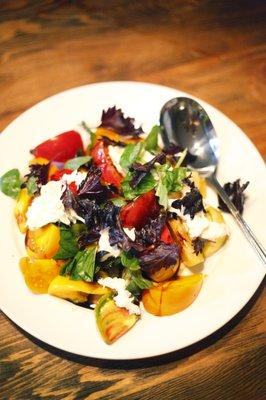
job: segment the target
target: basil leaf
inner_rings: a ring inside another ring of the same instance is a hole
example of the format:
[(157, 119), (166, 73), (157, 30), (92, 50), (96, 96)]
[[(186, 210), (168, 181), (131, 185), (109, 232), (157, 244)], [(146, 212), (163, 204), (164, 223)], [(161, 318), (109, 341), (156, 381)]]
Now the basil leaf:
[(163, 179), (163, 183), (166, 187), (169, 193), (171, 191), (174, 192), (179, 191), (182, 189), (183, 185), (183, 180), (186, 176), (186, 172), (187, 172), (185, 168), (179, 167), (180, 168), (176, 168), (171, 171), (171, 170), (166, 171), (165, 175)]
[(96, 140), (96, 133), (91, 130), (83, 120), (81, 124), (81, 125), (84, 130), (86, 130), (90, 137), (90, 142), (88, 146), (88, 150), (92, 148)]
[(61, 225), (60, 230), (60, 245), (59, 249), (53, 258), (56, 260), (63, 259), (67, 259), (75, 257), (77, 253), (79, 250), (76, 239), (71, 229), (71, 228), (66, 227)]
[(128, 169), (132, 164), (138, 157), (143, 148), (143, 143), (141, 142), (136, 143), (138, 144), (128, 144), (125, 148), (121, 156), (120, 161), (120, 165), (126, 172)]
[(96, 251), (97, 247), (90, 247), (85, 250), (78, 252), (73, 260), (69, 261), (62, 269), (60, 273), (62, 275), (69, 275), (71, 279), (76, 280), (83, 280), (88, 282), (92, 282), (94, 277), (95, 269), (95, 263)]
[(127, 268), (131, 271), (136, 271), (140, 269), (139, 260), (135, 257), (134, 257), (128, 252), (123, 251), (121, 254), (121, 262), (123, 266)]
[(29, 195), (34, 195), (34, 193), (36, 193), (38, 189), (37, 180), (37, 178), (33, 176), (30, 176), (26, 184), (26, 185)]
[(151, 173), (147, 174), (141, 181), (134, 189), (131, 187), (130, 183), (132, 179), (133, 175), (129, 170), (124, 180), (121, 184), (124, 196), (127, 200), (131, 200), (138, 196), (151, 190), (156, 186), (156, 182), (154, 178)]
[(156, 125), (154, 126), (153, 126), (150, 132), (145, 140), (145, 149), (149, 151), (154, 150), (156, 150), (158, 146), (158, 135), (160, 131), (160, 126)]
[(95, 267), (96, 247), (92, 247), (85, 250), (79, 258), (75, 266), (75, 269), (73, 275), (72, 273), (72, 278), (78, 280), (80, 279), (91, 282), (93, 281)]
[(159, 199), (158, 201), (160, 205), (167, 209), (168, 205), (168, 192), (167, 188), (163, 182), (160, 180), (158, 185), (156, 189), (156, 195)]
[(139, 288), (143, 290), (143, 289), (147, 289), (153, 286), (153, 282), (143, 277), (140, 271), (136, 272), (137, 273), (132, 274), (132, 280)]
[(1, 177), (0, 178), (0, 190), (6, 195), (15, 199), (17, 198), (20, 192), (22, 182), (19, 171), (18, 169), (12, 169), (7, 172)]
[(128, 275), (129, 283), (126, 288), (133, 296), (138, 297), (140, 296), (143, 289), (148, 289), (153, 286), (153, 282), (143, 277), (141, 272), (140, 270), (129, 273), (131, 274), (130, 275), (129, 277)]
[(80, 257), (81, 253), (77, 253), (76, 257), (74, 259), (70, 260), (65, 264), (64, 264), (62, 268), (61, 267), (60, 275), (67, 276), (71, 274), (71, 272), (75, 265), (77, 258)]
[(76, 157), (67, 161), (64, 166), (64, 168), (76, 170), (77, 169), (81, 166), (85, 164), (91, 160), (91, 156), (82, 156), (80, 157)]

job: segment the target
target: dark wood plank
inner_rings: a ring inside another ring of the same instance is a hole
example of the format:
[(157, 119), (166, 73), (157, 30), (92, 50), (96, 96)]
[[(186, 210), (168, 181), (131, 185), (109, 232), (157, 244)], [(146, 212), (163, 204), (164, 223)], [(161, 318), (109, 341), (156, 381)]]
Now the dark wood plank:
[[(65, 89), (92, 82), (111, 80), (138, 80), (158, 83), (176, 87), (202, 98), (217, 107), (237, 123), (253, 141), (263, 156), (266, 156), (265, 113), (265, 92), (266, 31), (265, 26), (266, 2), (257, 0), (216, 1), (198, 0), (136, 1), (116, 0), (91, 2), (87, 1), (69, 1), (1, 0), (0, 9), (0, 130), (27, 108), (46, 97)], [(33, 341), (16, 328), (4, 315), (0, 314), (0, 399), (7, 399), (155, 399), (233, 399), (262, 399), (266, 388), (263, 379), (263, 364), (265, 360), (265, 323), (262, 316), (265, 311), (265, 294), (258, 297), (254, 305), (247, 310), (245, 317), (222, 332), (200, 345), (160, 361), (147, 369), (144, 363), (130, 370), (131, 365), (109, 366), (96, 364), (92, 361), (66, 356)]]

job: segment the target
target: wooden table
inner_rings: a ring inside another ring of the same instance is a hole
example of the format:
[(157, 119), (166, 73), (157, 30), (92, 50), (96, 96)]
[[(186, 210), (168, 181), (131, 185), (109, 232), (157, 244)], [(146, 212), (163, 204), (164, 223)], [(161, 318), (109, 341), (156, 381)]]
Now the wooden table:
[[(46, 97), (62, 90), (92, 82), (114, 80), (134, 80), (158, 83), (181, 89), (199, 97), (219, 108), (239, 125), (256, 145), (262, 155), (266, 156), (266, 140), (265, 136), (266, 114), (265, 86), (266, 64), (265, 25), (266, 1), (211, 1), (190, 0), (182, 1), (128, 1), (124, 0), (72, 1), (23, 1), (1, 0), (0, 5), (0, 130), (26, 109)], [(261, 287), (254, 297), (240, 314), (224, 328), (202, 342), (180, 352), (157, 360), (134, 363), (102, 363), (64, 354), (38, 342), (21, 331), (1, 313), (0, 320), (0, 399), (133, 399), (240, 399), (261, 400), (266, 390), (263, 374), (265, 326), (263, 319), (265, 304)]]

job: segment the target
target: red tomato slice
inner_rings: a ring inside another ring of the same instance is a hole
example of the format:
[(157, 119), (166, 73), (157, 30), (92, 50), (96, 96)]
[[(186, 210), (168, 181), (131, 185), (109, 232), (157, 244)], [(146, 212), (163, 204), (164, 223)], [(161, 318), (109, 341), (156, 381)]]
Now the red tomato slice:
[(122, 208), (120, 212), (120, 216), (121, 222), (123, 227), (141, 229), (147, 222), (149, 218), (153, 218), (157, 216), (159, 212), (160, 208), (157, 201), (154, 191), (150, 191), (140, 196), (135, 200), (131, 202)]
[(174, 241), (168, 228), (167, 225), (165, 225), (162, 230), (161, 233), (160, 240), (167, 244), (171, 244), (176, 242)]
[(123, 178), (118, 172), (111, 160), (108, 153), (108, 149), (106, 145), (104, 145), (103, 141), (99, 140), (98, 140), (91, 151), (91, 155), (94, 162), (101, 170), (102, 174), (102, 178), (104, 182), (108, 184), (112, 184), (118, 188), (120, 188)]
[(83, 143), (81, 137), (79, 133), (75, 131), (69, 131), (56, 136), (42, 143), (30, 152), (36, 157), (41, 157), (45, 158), (50, 161), (54, 161), (65, 162), (70, 159), (75, 157), (79, 151), (80, 152), (84, 153)]
[(104, 144), (103, 141), (99, 140), (97, 140), (91, 151), (91, 155), (95, 164), (100, 167), (102, 165), (106, 164), (107, 162), (107, 157)]

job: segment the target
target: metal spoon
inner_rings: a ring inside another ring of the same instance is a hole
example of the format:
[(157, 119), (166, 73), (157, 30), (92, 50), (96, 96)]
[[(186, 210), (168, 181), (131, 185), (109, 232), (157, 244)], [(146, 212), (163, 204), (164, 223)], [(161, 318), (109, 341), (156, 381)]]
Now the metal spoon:
[(265, 251), (251, 230), (227, 195), (223, 188), (217, 180), (215, 174), (218, 163), (219, 155), (219, 142), (214, 128), (208, 115), (199, 103), (192, 99), (184, 97), (179, 97), (171, 100), (166, 103), (161, 110), (160, 121), (162, 129), (162, 137), (165, 147), (169, 147), (172, 144), (180, 146), (187, 149), (191, 156), (189, 158), (188, 167), (197, 171), (200, 175), (204, 176), (217, 191), (219, 195), (226, 205), (242, 230), (248, 240), (262, 261), (266, 266), (266, 255)]

